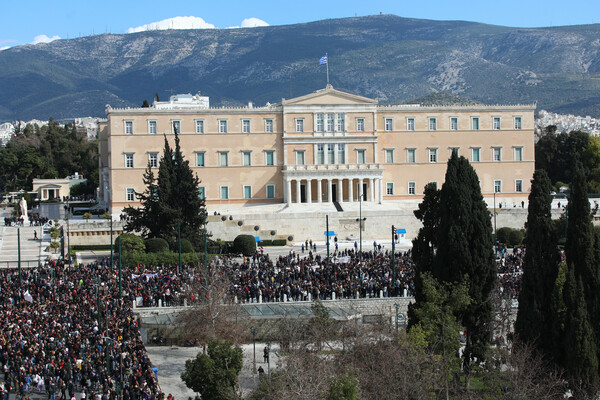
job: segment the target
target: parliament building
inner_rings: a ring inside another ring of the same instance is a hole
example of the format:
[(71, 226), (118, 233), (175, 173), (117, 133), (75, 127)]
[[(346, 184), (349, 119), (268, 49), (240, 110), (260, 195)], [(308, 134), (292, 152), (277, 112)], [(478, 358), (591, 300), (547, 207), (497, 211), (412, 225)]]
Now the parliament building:
[(119, 214), (126, 205), (139, 205), (134, 194), (145, 190), (142, 177), (148, 165), (157, 168), (162, 154), (165, 134), (172, 147), (175, 128), (179, 134), (184, 155), (201, 181), (198, 195), (204, 197), (209, 207), (220, 204), (277, 203), (297, 204), (327, 202), (357, 202), (362, 194), (362, 201), (383, 204), (387, 202), (420, 198), (427, 183), (443, 184), (447, 161), (453, 151), (468, 159), (477, 171), (484, 198), (495, 196), (514, 205), (527, 200), (534, 168), (534, 105), (472, 105), (462, 106), (382, 105), (376, 100), (337, 90), (328, 84), (325, 89), (258, 108), (251, 103), (244, 107), (210, 107), (208, 97), (197, 95), (175, 95), (165, 102), (155, 102), (147, 108), (106, 108), (107, 119), (99, 128), (100, 174), (100, 196), (109, 206), (111, 213)]

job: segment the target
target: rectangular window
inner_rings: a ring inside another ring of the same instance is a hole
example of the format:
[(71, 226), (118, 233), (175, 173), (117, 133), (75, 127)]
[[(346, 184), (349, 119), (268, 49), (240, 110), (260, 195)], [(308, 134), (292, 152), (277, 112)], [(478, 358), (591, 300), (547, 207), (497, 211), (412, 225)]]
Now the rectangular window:
[(270, 199), (275, 198), (275, 185), (269, 184), (270, 185), (266, 185), (266, 197)]
[(357, 150), (357, 164), (365, 164), (366, 161), (365, 160), (366, 157), (365, 154), (366, 151), (364, 150)]
[(157, 132), (157, 121), (151, 120), (153, 121), (148, 121), (148, 133), (151, 134), (156, 134)]
[(335, 153), (334, 155), (335, 145), (333, 144), (328, 144), (327, 147), (328, 160), (328, 164), (334, 164), (335, 162)]
[(199, 167), (204, 167), (205, 165), (205, 153), (203, 152), (197, 152), (196, 155), (196, 166)]
[(335, 114), (333, 113), (328, 113), (327, 116), (327, 132), (333, 132), (334, 130), (334, 120)]
[(501, 125), (501, 121), (500, 117), (493, 117), (493, 129), (496, 130), (500, 130)]
[(430, 117), (429, 120), (429, 129), (430, 131), (434, 131), (437, 130), (437, 118), (433, 117)]
[(515, 180), (515, 192), (519, 192), (519, 193), (523, 191), (523, 184), (522, 180)]
[(203, 134), (204, 132), (204, 120), (197, 120), (195, 121), (196, 125), (196, 133), (199, 134)]
[(416, 149), (407, 149), (407, 163), (416, 163)]
[(514, 150), (514, 161), (523, 161), (523, 148), (521, 147), (515, 147)]
[(219, 152), (219, 166), (223, 167), (227, 167), (228, 165), (228, 152)]
[(408, 182), (408, 194), (411, 195), (415, 195), (416, 193), (416, 183), (414, 182)]
[(437, 163), (437, 149), (429, 149), (429, 162), (432, 163)]
[(337, 131), (340, 132), (345, 132), (345, 114), (343, 113), (337, 113)]
[(450, 130), (458, 130), (458, 117), (451, 117), (450, 120)]
[(324, 148), (324, 144), (318, 144), (317, 147), (317, 164), (323, 164), (325, 163)]
[(304, 120), (302, 119), (297, 119), (295, 120), (296, 124), (296, 132), (300, 132), (298, 133), (304, 132)]
[(392, 118), (385, 118), (385, 131), (392, 131), (393, 121), (392, 123)]
[(500, 147), (494, 147), (493, 150), (493, 161), (498, 162), (500, 162), (502, 159), (502, 152)]
[(319, 132), (323, 132), (324, 130), (324, 114), (322, 113), (317, 113), (316, 116), (316, 131)]
[(265, 122), (265, 132), (268, 133), (273, 133), (274, 130), (273, 125), (273, 120), (271, 119), (266, 119)]
[(131, 201), (135, 201), (135, 192), (133, 188), (127, 188), (126, 191), (126, 201), (131, 202)]
[(345, 144), (338, 144), (338, 164), (345, 164)]
[(305, 165), (305, 152), (303, 151), (296, 151), (296, 165)]
[(242, 133), (250, 133), (250, 120), (244, 119), (246, 120), (242, 120)]
[(472, 130), (478, 130), (480, 129), (479, 118), (480, 117), (472, 117)]
[(247, 185), (246, 184), (243, 188), (244, 192), (244, 198), (247, 199), (251, 199), (252, 197), (252, 190), (251, 186)]
[(394, 193), (393, 186), (394, 186), (393, 182), (387, 182), (386, 185), (386, 194), (389, 195), (393, 195)]
[(229, 199), (229, 190), (228, 186), (221, 186), (220, 189), (220, 197), (222, 200), (226, 200)]
[(133, 133), (133, 121), (125, 121), (124, 124), (124, 133), (128, 135), (134, 134)]
[(364, 118), (357, 118), (356, 121), (356, 130), (359, 132), (364, 132), (365, 128), (365, 122)]
[(125, 168), (134, 168), (134, 154), (132, 153), (125, 153)]
[(228, 121), (226, 120), (219, 120), (219, 133), (227, 133), (228, 129)]
[(158, 166), (158, 153), (149, 153), (148, 155), (148, 159), (149, 165), (151, 168), (157, 168)]
[(413, 118), (407, 118), (407, 130), (410, 131), (414, 131), (415, 129), (415, 119)]
[(245, 151), (243, 152), (242, 153), (242, 165), (245, 166), (251, 166), (251, 152), (249, 151)]
[(494, 180), (494, 192), (496, 193), (500, 193), (502, 190), (502, 184), (501, 180)]
[(394, 153), (393, 149), (386, 149), (385, 152), (385, 163), (391, 164), (394, 162), (393, 158)]
[(521, 130), (522, 128), (522, 117), (518, 116), (516, 117), (514, 117), (514, 129), (517, 130)]
[(198, 186), (198, 195), (200, 199), (206, 199), (206, 191), (204, 186), (200, 186), (199, 188)]
[(472, 148), (472, 162), (480, 162), (480, 148)]
[(182, 132), (181, 129), (181, 121), (179, 120), (173, 120), (172, 123), (172, 133), (173, 133), (177, 132), (178, 134)]
[(265, 152), (265, 162), (267, 166), (273, 166), (274, 164), (274, 152), (272, 151), (269, 151)]

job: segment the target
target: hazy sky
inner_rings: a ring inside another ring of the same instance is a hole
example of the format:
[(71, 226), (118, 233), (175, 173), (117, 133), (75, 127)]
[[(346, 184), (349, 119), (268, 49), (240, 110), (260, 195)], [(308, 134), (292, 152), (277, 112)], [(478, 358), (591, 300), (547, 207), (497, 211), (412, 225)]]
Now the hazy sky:
[[(108, 32), (125, 33), (130, 29), (169, 19), (163, 25), (174, 27), (179, 24), (196, 28), (203, 27), (227, 28), (240, 26), (292, 24), (326, 19), (369, 15), (383, 13), (405, 17), (440, 20), (463, 20), (518, 27), (534, 27), (600, 23), (600, 5), (597, 0), (503, 0), (499, 1), (485, 0), (455, 1), (441, 0), (265, 0), (232, 0), (226, 1), (204, 0), (140, 0), (1, 0), (0, 5), (1, 18), (0, 27), (0, 49), (16, 45), (77, 37)], [(169, 20), (175, 17), (197, 17), (190, 19)]]

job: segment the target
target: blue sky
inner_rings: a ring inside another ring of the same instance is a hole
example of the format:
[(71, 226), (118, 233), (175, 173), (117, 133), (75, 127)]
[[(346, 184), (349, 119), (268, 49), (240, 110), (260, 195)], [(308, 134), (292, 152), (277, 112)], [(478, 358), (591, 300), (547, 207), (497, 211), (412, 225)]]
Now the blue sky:
[[(47, 38), (62, 39), (108, 32), (117, 33), (126, 33), (128, 29), (179, 16), (191, 16), (198, 17), (217, 28), (241, 26), (244, 19), (255, 18), (270, 25), (280, 25), (314, 21), (322, 19), (361, 16), (382, 13), (394, 14), (405, 17), (441, 20), (463, 20), (510, 26), (531, 27), (600, 23), (600, 7), (597, 0), (518, 0), (504, 0), (500, 1), (482, 0), (463, 1), (433, 0), (276, 0), (232, 0), (226, 1), (188, 0), (146, 1), (128, 0), (1, 0), (0, 7), (2, 18), (0, 25), (0, 48), (30, 43), (49, 40)], [(200, 19), (192, 25), (198, 27)]]

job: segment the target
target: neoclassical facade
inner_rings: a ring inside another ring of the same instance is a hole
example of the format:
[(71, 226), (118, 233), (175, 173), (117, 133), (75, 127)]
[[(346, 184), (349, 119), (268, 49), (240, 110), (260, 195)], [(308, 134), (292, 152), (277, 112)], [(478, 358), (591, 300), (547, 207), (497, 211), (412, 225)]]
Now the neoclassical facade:
[(202, 182), (199, 195), (205, 197), (208, 205), (238, 203), (282, 203), (357, 202), (361, 194), (364, 201), (383, 204), (393, 200), (418, 199), (429, 182), (443, 183), (447, 160), (453, 151), (466, 157), (476, 169), (484, 196), (508, 199), (516, 204), (527, 199), (534, 168), (534, 105), (425, 106), (415, 105), (380, 105), (377, 100), (339, 91), (328, 85), (325, 89), (262, 107), (210, 107), (208, 97), (176, 94), (167, 102), (156, 102), (149, 108), (106, 108), (107, 120), (101, 125), (99, 135), (100, 165), (100, 194), (115, 214), (129, 204), (136, 205), (135, 192), (144, 191), (142, 176), (148, 164), (157, 168), (166, 136), (172, 146), (174, 129), (179, 132), (184, 155)]

